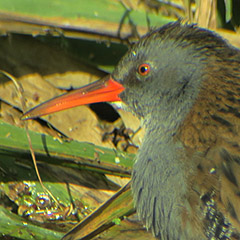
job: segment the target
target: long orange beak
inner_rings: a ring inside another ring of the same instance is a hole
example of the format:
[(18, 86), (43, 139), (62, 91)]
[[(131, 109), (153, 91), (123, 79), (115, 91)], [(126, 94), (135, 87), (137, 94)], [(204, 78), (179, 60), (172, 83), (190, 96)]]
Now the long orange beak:
[(101, 102), (105, 102), (122, 101), (118, 95), (124, 90), (123, 86), (111, 78), (111, 76), (107, 76), (102, 79), (93, 83), (60, 96), (47, 101), (33, 108), (25, 113), (22, 117), (23, 121), (24, 120), (30, 119), (56, 112), (86, 104)]

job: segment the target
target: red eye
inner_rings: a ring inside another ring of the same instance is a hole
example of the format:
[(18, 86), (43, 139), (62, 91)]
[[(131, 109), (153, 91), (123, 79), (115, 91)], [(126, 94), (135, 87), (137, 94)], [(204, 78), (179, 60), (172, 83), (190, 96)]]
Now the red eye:
[(150, 72), (150, 68), (149, 64), (143, 63), (145, 64), (141, 64), (138, 68), (138, 73), (143, 76), (145, 76)]

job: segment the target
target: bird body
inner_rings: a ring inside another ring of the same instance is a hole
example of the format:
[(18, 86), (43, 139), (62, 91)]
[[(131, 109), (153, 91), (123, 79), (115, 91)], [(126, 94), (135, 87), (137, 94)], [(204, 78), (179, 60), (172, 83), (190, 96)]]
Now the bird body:
[[(138, 214), (145, 223), (147, 228), (152, 229), (153, 234), (160, 239), (229, 239), (235, 235), (235, 239), (240, 239), (240, 235), (233, 232), (240, 232), (240, 198), (239, 194), (240, 180), (240, 146), (240, 131), (240, 55), (239, 51), (211, 32), (191, 25), (182, 25), (178, 23), (173, 23), (151, 32), (136, 44), (121, 61), (113, 74), (113, 78), (122, 84), (126, 90), (119, 95), (132, 111), (141, 118), (146, 129), (146, 135), (133, 169), (132, 186), (135, 201)], [(145, 76), (136, 73), (136, 64), (148, 63), (151, 71)], [(125, 64), (130, 71), (123, 71)]]
[[(156, 238), (163, 240), (215, 240), (240, 239), (240, 92), (240, 51), (227, 43), (222, 38), (210, 31), (194, 26), (175, 22), (153, 30), (145, 36), (131, 48), (119, 63), (113, 73), (111, 78), (123, 87), (116, 95), (126, 104), (129, 109), (142, 119), (146, 132), (143, 143), (137, 155), (132, 174), (132, 190), (138, 215), (147, 228), (151, 230)], [(107, 87), (106, 81), (103, 88)]]

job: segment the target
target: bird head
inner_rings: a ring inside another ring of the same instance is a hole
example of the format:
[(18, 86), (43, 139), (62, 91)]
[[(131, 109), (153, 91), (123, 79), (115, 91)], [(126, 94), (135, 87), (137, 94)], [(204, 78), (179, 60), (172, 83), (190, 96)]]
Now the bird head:
[(227, 44), (220, 38), (215, 36), (212, 32), (198, 28), (193, 25), (183, 25), (179, 22), (175, 22), (151, 31), (136, 43), (132, 47), (121, 60), (111, 75), (89, 85), (48, 101), (32, 109), (23, 115), (23, 119), (33, 118), (80, 105), (97, 102), (112, 101), (123, 101), (128, 107), (133, 112), (139, 117), (145, 119), (151, 119), (156, 116), (165, 122), (169, 115), (173, 119), (179, 115), (183, 111), (187, 111), (195, 101), (206, 71), (207, 62), (211, 62), (212, 58), (217, 57), (213, 49), (222, 49), (222, 45)]

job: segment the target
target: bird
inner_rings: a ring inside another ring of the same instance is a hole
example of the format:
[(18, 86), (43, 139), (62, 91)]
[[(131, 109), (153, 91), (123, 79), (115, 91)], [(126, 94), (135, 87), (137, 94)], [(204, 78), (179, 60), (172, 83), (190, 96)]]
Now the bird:
[(132, 112), (140, 119), (145, 131), (143, 142), (137, 154), (132, 173), (131, 187), (137, 213), (147, 229), (158, 239), (165, 240), (217, 240), (240, 239), (240, 51), (214, 32), (207, 29), (201, 28), (194, 24), (188, 24), (177, 21), (151, 30), (131, 47), (122, 58), (112, 73), (101, 80), (44, 103), (24, 114), (25, 119), (32, 118), (64, 109), (94, 102), (107, 101), (122, 101), (128, 110)]

